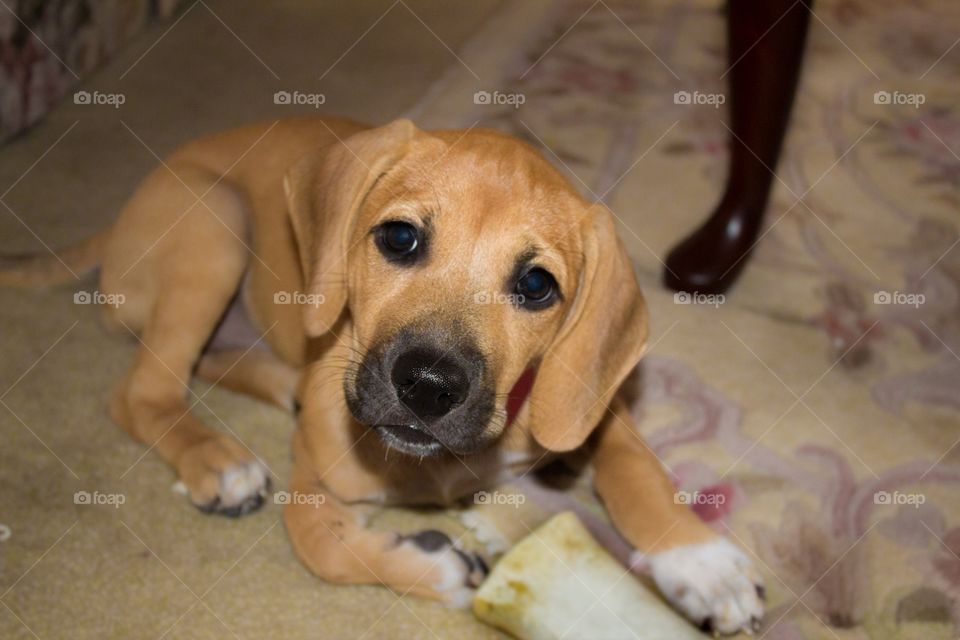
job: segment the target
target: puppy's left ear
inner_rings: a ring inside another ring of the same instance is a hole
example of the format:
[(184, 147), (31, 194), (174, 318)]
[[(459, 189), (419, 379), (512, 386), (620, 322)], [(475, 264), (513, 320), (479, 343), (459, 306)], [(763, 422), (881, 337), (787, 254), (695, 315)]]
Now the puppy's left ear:
[(625, 378), (638, 362), (646, 346), (648, 327), (646, 306), (635, 277), (631, 262), (616, 233), (612, 214), (603, 205), (594, 205), (581, 224), (584, 241), (584, 260), (578, 292), (564, 324), (540, 365), (531, 394), (531, 429), (540, 446), (555, 451), (569, 451), (581, 445), (600, 421), (614, 395)]
[(306, 289), (321, 304), (304, 306), (304, 330), (309, 337), (320, 337), (334, 326), (347, 302), (347, 258), (356, 218), (364, 199), (379, 178), (405, 155), (418, 129), (410, 120), (400, 119), (378, 128), (367, 129), (307, 154), (286, 173), (284, 180), (285, 195), (299, 254)]

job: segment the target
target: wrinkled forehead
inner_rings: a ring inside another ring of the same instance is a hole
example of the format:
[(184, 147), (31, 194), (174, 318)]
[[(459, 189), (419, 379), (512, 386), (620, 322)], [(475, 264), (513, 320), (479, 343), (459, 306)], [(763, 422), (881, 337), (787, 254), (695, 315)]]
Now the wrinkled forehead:
[(537, 254), (569, 267), (572, 259), (581, 254), (580, 224), (587, 212), (587, 206), (562, 174), (531, 147), (509, 136), (489, 131), (458, 132), (450, 131), (421, 136), (403, 160), (385, 175), (372, 196), (369, 211), (378, 218), (374, 223), (393, 218), (412, 219), (442, 231), (447, 238), (463, 244), (491, 238), (505, 252)]

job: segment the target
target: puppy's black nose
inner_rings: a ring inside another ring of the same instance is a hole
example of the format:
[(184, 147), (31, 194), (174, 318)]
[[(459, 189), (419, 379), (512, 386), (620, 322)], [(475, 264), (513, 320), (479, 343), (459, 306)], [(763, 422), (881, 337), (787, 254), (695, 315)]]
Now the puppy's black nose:
[(399, 399), (420, 418), (426, 421), (442, 417), (466, 399), (469, 389), (469, 380), (464, 368), (442, 353), (422, 348), (414, 348), (400, 355), (395, 363), (391, 374), (391, 378)]

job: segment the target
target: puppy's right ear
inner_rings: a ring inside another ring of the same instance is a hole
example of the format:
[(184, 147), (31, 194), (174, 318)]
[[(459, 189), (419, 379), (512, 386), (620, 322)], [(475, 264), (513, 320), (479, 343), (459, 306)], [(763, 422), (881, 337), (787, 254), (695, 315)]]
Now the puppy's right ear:
[(288, 171), (284, 179), (285, 194), (300, 258), (304, 282), (308, 293), (322, 303), (304, 305), (304, 328), (309, 337), (320, 337), (334, 326), (347, 302), (347, 254), (358, 211), (377, 179), (404, 156), (412, 139), (418, 130), (410, 120), (398, 119), (382, 127), (366, 130), (307, 154)]

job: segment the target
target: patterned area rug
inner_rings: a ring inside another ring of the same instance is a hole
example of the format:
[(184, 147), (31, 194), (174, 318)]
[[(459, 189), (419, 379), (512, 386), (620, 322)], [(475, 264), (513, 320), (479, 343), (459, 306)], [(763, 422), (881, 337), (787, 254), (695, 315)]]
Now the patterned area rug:
[[(769, 638), (956, 638), (960, 627), (960, 258), (960, 115), (960, 4), (855, 0), (818, 3), (813, 16), (804, 73), (763, 236), (740, 284), (724, 299), (684, 299), (665, 292), (658, 281), (665, 253), (707, 214), (722, 190), (726, 164), (726, 66), (722, 5), (715, 2), (631, 2), (572, 0), (523, 10), (539, 13), (538, 28), (517, 41), (518, 20), (495, 24), (462, 55), (462, 64), (412, 114), (426, 126), (489, 126), (506, 130), (538, 146), (592, 198), (606, 201), (622, 222), (621, 235), (635, 258), (653, 315), (652, 349), (633, 384), (639, 428), (703, 518), (752, 551), (767, 580), (769, 612), (761, 636)], [(484, 538), (492, 527), (513, 539), (574, 497), (586, 518), (600, 512), (585, 482), (561, 496), (546, 491), (517, 508), (515, 504), (484, 507), (475, 522)], [(592, 516), (595, 534), (604, 535), (602, 517)], [(520, 491), (540, 491), (525, 480)]]
[[(9, 0), (0, 4), (0, 142), (4, 142), (36, 123), (83, 77), (107, 60), (152, 20), (171, 16), (182, 0), (126, 0), (122, 2), (79, 0)], [(73, 99), (83, 100), (82, 95)]]

